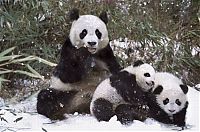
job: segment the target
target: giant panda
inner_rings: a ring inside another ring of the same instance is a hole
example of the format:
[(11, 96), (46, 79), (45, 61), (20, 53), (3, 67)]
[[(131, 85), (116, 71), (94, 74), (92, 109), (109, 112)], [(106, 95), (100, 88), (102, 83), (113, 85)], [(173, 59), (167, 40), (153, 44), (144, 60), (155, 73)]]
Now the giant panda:
[(116, 115), (118, 120), (123, 124), (127, 124), (131, 123), (134, 119), (142, 120), (146, 119), (146, 116), (148, 112), (146, 105), (146, 93), (152, 89), (154, 85), (154, 78), (155, 72), (154, 68), (150, 65), (139, 60), (135, 62), (135, 63), (120, 71), (119, 73), (115, 74), (101, 82), (97, 87), (93, 95), (93, 97), (90, 106), (90, 110), (92, 115), (99, 121), (109, 121), (112, 116)]
[(61, 56), (58, 64), (54, 69), (51, 81), (51, 87), (47, 88), (40, 91), (37, 98), (37, 112), (51, 119), (63, 119), (65, 118), (64, 114), (73, 114), (74, 112), (83, 113), (90, 113), (90, 102), (97, 85), (104, 79), (108, 77), (112, 74), (116, 73), (122, 69), (117, 61), (109, 44), (109, 41), (107, 27), (108, 20), (106, 12), (102, 12), (99, 17), (92, 15), (79, 15), (79, 9), (73, 9), (69, 14), (70, 18), (73, 22), (70, 31), (69, 36), (67, 36), (66, 40), (62, 47), (61, 52)]
[(187, 108), (189, 103), (188, 102), (187, 95), (188, 89), (187, 85), (184, 85), (182, 81), (178, 78), (172, 74), (167, 72), (157, 72), (155, 75), (155, 85), (153, 89), (152, 94), (150, 94), (148, 101), (149, 113), (149, 117), (166, 124), (171, 124), (176, 125), (180, 127), (184, 127), (185, 125), (185, 119)]

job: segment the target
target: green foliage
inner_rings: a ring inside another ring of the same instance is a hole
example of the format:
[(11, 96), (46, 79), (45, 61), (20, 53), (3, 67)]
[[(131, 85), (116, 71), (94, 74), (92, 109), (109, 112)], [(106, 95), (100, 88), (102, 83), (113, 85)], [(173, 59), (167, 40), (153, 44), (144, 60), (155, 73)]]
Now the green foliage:
[[(14, 46), (16, 47), (12, 53), (17, 58), (22, 53), (26, 56), (38, 56), (52, 62), (57, 63), (59, 56), (59, 49), (65, 40), (65, 36), (68, 35), (71, 24), (68, 18), (68, 12), (73, 8), (80, 8), (80, 14), (90, 14), (99, 15), (102, 10), (107, 11), (110, 19), (108, 26), (110, 40), (122, 38), (127, 38), (142, 45), (131, 50), (139, 51), (139, 54), (145, 61), (153, 63), (158, 71), (167, 71), (172, 72), (183, 78), (188, 84), (192, 84), (199, 83), (200, 73), (200, 27), (199, 21), (200, 15), (200, 1), (198, 0), (149, 0), (129, 0), (125, 1), (103, 0), (52, 0), (0, 0), (0, 48), (2, 51)], [(46, 76), (51, 73), (52, 68), (37, 61), (31, 61), (24, 67), (28, 68), (28, 65), (32, 67), (39, 73)], [(123, 66), (129, 64), (128, 59), (124, 59), (118, 57)], [(130, 49), (123, 49), (125, 53)], [(135, 43), (132, 43), (133, 48)]]
[[(3, 82), (9, 82), (10, 80), (4, 78), (5, 74), (8, 74), (13, 73), (26, 75), (30, 77), (39, 78), (43, 80), (44, 80), (44, 77), (42, 76), (28, 64), (31, 61), (38, 61), (47, 65), (51, 66), (55, 66), (56, 64), (50, 62), (41, 58), (34, 56), (27, 56), (27, 57), (21, 54), (22, 55), (7, 55), (9, 54), (16, 48), (14, 47), (13, 47), (1, 52), (0, 55), (0, 89), (1, 91), (2, 83)], [(20, 70), (21, 67), (25, 67), (29, 70), (28, 71), (22, 70)], [(13, 67), (10, 67), (11, 66)], [(10, 69), (11, 68), (13, 69)]]

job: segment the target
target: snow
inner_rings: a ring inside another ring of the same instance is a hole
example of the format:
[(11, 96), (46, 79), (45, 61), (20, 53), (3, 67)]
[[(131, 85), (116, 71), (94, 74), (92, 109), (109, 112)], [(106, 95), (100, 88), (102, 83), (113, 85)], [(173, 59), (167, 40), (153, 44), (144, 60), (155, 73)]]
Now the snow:
[(198, 55), (199, 52), (200, 54), (200, 48), (198, 47), (193, 47), (191, 52), (192, 56)]
[[(0, 131), (46, 131), (73, 130), (80, 131), (87, 130), (91, 131), (104, 130), (116, 130), (114, 131), (130, 130), (139, 131), (137, 130), (148, 131), (163, 131), (180, 130), (180, 128), (173, 126), (166, 125), (158, 122), (152, 119), (148, 119), (144, 122), (136, 121), (128, 126), (124, 126), (120, 124), (117, 120), (116, 116), (112, 117), (109, 122), (98, 122), (95, 118), (90, 115), (83, 115), (76, 113), (72, 115), (66, 115), (67, 119), (60, 121), (52, 121), (44, 116), (37, 114), (36, 109), (37, 93), (23, 101), (17, 104), (7, 104), (4, 102), (5, 106), (0, 107)], [(186, 120), (187, 128), (183, 131), (199, 131), (199, 105), (200, 107), (199, 98), (199, 92), (190, 86), (188, 94), (189, 106), (187, 111)]]
[(196, 84), (198, 85), (195, 85), (195, 89), (199, 91), (200, 91), (200, 84)]

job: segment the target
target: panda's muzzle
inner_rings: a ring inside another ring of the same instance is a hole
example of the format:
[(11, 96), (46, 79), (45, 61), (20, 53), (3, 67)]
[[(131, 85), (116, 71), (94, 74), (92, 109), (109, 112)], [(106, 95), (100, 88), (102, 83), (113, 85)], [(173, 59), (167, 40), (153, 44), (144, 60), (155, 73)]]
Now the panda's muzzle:
[(155, 83), (153, 82), (155, 81), (150, 81), (152, 82), (146, 82), (147, 85), (153, 87)]
[(89, 52), (94, 53), (95, 53), (97, 48), (96, 47), (97, 42), (86, 42), (88, 43), (87, 47)]

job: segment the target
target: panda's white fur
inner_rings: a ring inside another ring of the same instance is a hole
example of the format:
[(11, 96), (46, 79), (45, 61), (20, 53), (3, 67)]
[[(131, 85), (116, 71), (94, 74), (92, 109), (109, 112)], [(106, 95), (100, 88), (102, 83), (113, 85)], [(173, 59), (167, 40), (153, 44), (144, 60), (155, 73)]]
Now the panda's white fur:
[(63, 83), (58, 77), (52, 76), (50, 82), (50, 88), (53, 88), (59, 90), (65, 91), (69, 90), (73, 90), (75, 88), (69, 83)]
[(181, 84), (183, 84), (183, 82), (178, 78), (172, 74), (167, 72), (156, 72), (155, 77), (155, 84), (156, 82), (155, 88), (157, 84), (158, 85), (162, 85), (162, 86), (166, 88), (164, 89), (177, 89), (177, 90), (182, 91), (179, 87), (178, 89), (176, 88)]
[[(185, 106), (185, 103), (188, 101), (187, 96), (183, 91), (180, 86), (182, 84), (183, 86), (183, 82), (178, 78), (172, 74), (167, 72), (157, 72), (155, 75), (155, 88), (159, 85), (161, 85), (163, 88), (163, 92), (162, 90), (161, 94), (156, 95), (157, 102), (162, 109), (169, 115), (172, 116), (172, 115), (177, 113), (182, 110)], [(167, 97), (169, 100), (167, 104), (165, 105), (164, 106), (163, 102)], [(176, 102), (177, 98), (181, 103), (181, 105), (178, 105)]]
[[(93, 112), (93, 111), (95, 108), (94, 102), (98, 99), (101, 98), (106, 100), (110, 102), (113, 106), (113, 110), (120, 104), (125, 104), (127, 103), (117, 91), (116, 88), (111, 86), (110, 78), (107, 78), (98, 85), (93, 95), (93, 97), (90, 106), (90, 110), (91, 114), (95, 116), (95, 115)], [(126, 71), (131, 74), (135, 75), (136, 77), (137, 86), (138, 84), (142, 89), (142, 90), (146, 91), (152, 89), (154, 85), (154, 78), (155, 72), (154, 68), (150, 65), (146, 63), (145, 63), (138, 66), (134, 66), (132, 65), (127, 67), (122, 70), (121, 71), (121, 72)], [(149, 73), (150, 75), (150, 77), (145, 77), (144, 75), (145, 73)], [(126, 89), (126, 87), (123, 88)], [(138, 90), (134, 91), (137, 92), (137, 91)], [(114, 76), (116, 75), (111, 75)], [(120, 82), (123, 83), (125, 82)]]
[[(143, 64), (139, 66), (135, 67), (131, 66), (133, 65), (127, 67), (127, 68), (124, 69), (124, 71), (126, 71), (130, 73), (135, 75), (136, 77), (136, 81), (141, 88), (145, 91), (149, 91), (152, 88), (155, 77), (155, 69), (150, 65), (146, 63)], [(148, 73), (152, 76), (148, 77), (144, 77), (145, 72), (146, 73)]]
[[(72, 24), (72, 26), (70, 30), (70, 39), (73, 45), (79, 48), (80, 47), (84, 46), (89, 48), (89, 51), (94, 54), (95, 53), (107, 46), (107, 45), (109, 41), (107, 28), (105, 24), (99, 17), (92, 15), (81, 15), (78, 20), (75, 20)], [(87, 31), (87, 35), (82, 39), (80, 39), (79, 35), (85, 28)], [(97, 29), (101, 32), (101, 39), (99, 39), (95, 33), (96, 28)], [(96, 44), (91, 47), (92, 46), (87, 43), (89, 42), (95, 42)]]
[(111, 79), (107, 78), (98, 85), (93, 95), (92, 102), (91, 100), (90, 107), (90, 112), (93, 116), (94, 115), (93, 110), (94, 108), (95, 110), (94, 101), (100, 98), (106, 99), (107, 100), (111, 103), (112, 103), (114, 108), (121, 103), (124, 103), (123, 99), (120, 94), (118, 94), (116, 89), (115, 88), (111, 86), (110, 81), (110, 80)]

